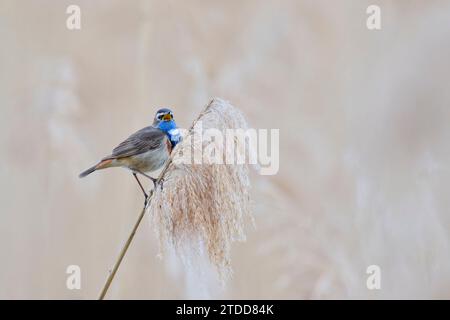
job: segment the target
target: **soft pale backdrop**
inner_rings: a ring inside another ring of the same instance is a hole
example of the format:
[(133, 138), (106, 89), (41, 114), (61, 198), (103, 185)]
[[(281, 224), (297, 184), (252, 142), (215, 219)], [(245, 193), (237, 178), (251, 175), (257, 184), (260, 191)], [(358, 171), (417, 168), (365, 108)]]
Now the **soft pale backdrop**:
[[(450, 298), (450, 61), (450, 1), (366, 1), (362, 0), (316, 1), (285, 0), (281, 1), (117, 1), (0, 0), (0, 259), (0, 298), (96, 298), (112, 265), (142, 206), (142, 196), (130, 174), (118, 168), (79, 180), (77, 174), (103, 156), (130, 133), (150, 123), (156, 108), (170, 105), (180, 126), (186, 127), (211, 97), (220, 96), (241, 108), (254, 128), (281, 128), (280, 172), (272, 177), (253, 176), (255, 229), (248, 228), (248, 241), (232, 246), (233, 279), (223, 290), (183, 268), (176, 258), (157, 259), (158, 247), (148, 219), (144, 221), (109, 293), (111, 298)], [(382, 8), (382, 31), (369, 31), (365, 25), (367, 6), (376, 2)], [(70, 291), (65, 287), (67, 265), (78, 264), (82, 271), (82, 289)], [(66, 7), (72, 3), (81, 6), (82, 30), (66, 30)], [(375, 263), (382, 269), (382, 290), (366, 290), (366, 268)]]

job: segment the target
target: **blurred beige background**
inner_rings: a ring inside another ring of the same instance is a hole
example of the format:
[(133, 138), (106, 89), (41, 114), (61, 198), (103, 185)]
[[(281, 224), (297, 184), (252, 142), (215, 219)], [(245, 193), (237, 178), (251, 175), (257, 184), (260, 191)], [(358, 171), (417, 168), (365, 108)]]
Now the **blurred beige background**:
[[(130, 173), (114, 168), (81, 180), (76, 176), (134, 131), (151, 123), (156, 107), (171, 106), (179, 125), (186, 128), (211, 97), (220, 96), (245, 112), (252, 128), (281, 128), (280, 173), (272, 177), (253, 176), (255, 229), (248, 228), (248, 241), (232, 246), (233, 279), (224, 290), (213, 286), (190, 270), (186, 271), (175, 257), (157, 259), (158, 247), (147, 216), (141, 226), (111, 288), (108, 298), (289, 298), (450, 298), (450, 125), (450, 1), (365, 1), (361, 0), (317, 1), (286, 0), (282, 1), (117, 1), (0, 0), (0, 195), (0, 298), (32, 298), (85, 299), (96, 298), (116, 257), (139, 213), (143, 198)], [(382, 7), (382, 31), (369, 31), (366, 27), (366, 6), (375, 3)], [(366, 287), (366, 267), (374, 263), (382, 267), (382, 290), (369, 291)], [(70, 32), (66, 27), (66, 7), (72, 3), (81, 6), (82, 30)], [(82, 269), (82, 289), (70, 291), (66, 287), (66, 266), (77, 263)]]

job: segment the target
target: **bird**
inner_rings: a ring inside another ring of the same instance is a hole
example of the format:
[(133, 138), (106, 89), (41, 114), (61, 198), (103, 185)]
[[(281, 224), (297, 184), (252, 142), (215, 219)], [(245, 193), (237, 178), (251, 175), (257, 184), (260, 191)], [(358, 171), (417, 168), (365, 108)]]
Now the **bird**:
[(156, 179), (146, 173), (155, 171), (162, 167), (169, 157), (173, 149), (181, 140), (180, 132), (176, 124), (172, 111), (167, 108), (161, 108), (156, 113), (154, 119), (153, 124), (135, 132), (113, 149), (111, 154), (101, 159), (98, 163), (78, 175), (81, 179), (98, 170), (115, 167), (120, 167), (129, 169), (132, 173), (144, 195), (144, 205), (146, 205), (148, 200), (148, 196), (137, 175), (141, 175), (151, 180), (154, 184), (154, 188), (156, 188)]

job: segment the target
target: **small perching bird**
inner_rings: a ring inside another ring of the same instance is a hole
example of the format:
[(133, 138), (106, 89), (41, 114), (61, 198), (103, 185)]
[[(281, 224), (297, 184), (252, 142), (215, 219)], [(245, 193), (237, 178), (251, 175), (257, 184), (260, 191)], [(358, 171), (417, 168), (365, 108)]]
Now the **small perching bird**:
[(137, 176), (139, 174), (153, 181), (156, 189), (156, 179), (146, 173), (160, 169), (168, 159), (172, 150), (180, 140), (181, 136), (174, 119), (172, 111), (166, 108), (162, 108), (156, 112), (153, 124), (138, 131), (133, 134), (115, 148), (113, 150), (111, 155), (105, 157), (95, 165), (81, 173), (78, 177), (82, 178), (97, 170), (114, 167), (123, 167), (131, 170), (134, 177), (138, 183), (145, 197), (145, 203), (147, 202), (148, 196), (145, 190)]

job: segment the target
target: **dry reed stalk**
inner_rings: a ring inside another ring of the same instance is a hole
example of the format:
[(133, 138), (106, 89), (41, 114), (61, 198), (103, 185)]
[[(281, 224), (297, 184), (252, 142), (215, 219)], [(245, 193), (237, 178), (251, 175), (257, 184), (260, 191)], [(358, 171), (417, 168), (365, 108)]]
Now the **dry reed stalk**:
[[(164, 180), (163, 188), (150, 191), (147, 206), (143, 208), (106, 281), (99, 296), (100, 301), (104, 298), (144, 216), (147, 211), (153, 212), (152, 221), (160, 241), (161, 256), (167, 244), (172, 244), (178, 253), (184, 255), (187, 249), (199, 252), (205, 247), (210, 261), (217, 269), (222, 280), (226, 280), (231, 275), (230, 256), (230, 246), (232, 242), (246, 240), (243, 228), (245, 217), (251, 217), (249, 209), (249, 193), (250, 187), (248, 166), (232, 164), (212, 164), (211, 156), (203, 156), (203, 164), (187, 164), (182, 161), (187, 154), (194, 154), (195, 150), (203, 149), (209, 143), (196, 144), (194, 138), (194, 128), (200, 120), (204, 129), (217, 129), (225, 135), (225, 129), (247, 129), (247, 124), (241, 112), (223, 100), (217, 98), (210, 101), (194, 122), (186, 135), (173, 151), (171, 157), (164, 166), (157, 180), (157, 184)], [(245, 146), (239, 145), (239, 141), (234, 140), (233, 145), (236, 151), (235, 158), (238, 152), (245, 152)]]

